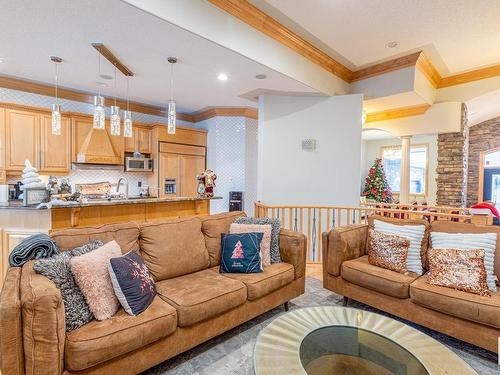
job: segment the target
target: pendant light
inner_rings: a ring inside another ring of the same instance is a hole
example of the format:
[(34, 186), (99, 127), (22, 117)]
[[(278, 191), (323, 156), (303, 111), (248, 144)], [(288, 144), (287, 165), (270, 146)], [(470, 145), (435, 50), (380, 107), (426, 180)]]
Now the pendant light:
[(124, 113), (124, 137), (131, 138), (133, 134), (133, 129), (132, 116), (131, 112), (129, 108), (129, 76), (127, 76), (127, 109)]
[(52, 104), (52, 112), (51, 119), (52, 135), (61, 135), (61, 109), (58, 98), (58, 64), (62, 62), (62, 58), (55, 56), (51, 56), (50, 58), (53, 63), (54, 61), (55, 73), (55, 103)]
[[(94, 96), (94, 105), (93, 124), (93, 128), (102, 130), (105, 129), (105, 105), (104, 98), (100, 94), (100, 86), (98, 86), (98, 95)], [(100, 76), (100, 53), (98, 53), (98, 73)]]
[(114, 67), (114, 104), (111, 108), (111, 114), (110, 118), (111, 126), (111, 135), (119, 136), (120, 134), (120, 121), (121, 123), (120, 114), (120, 109), (117, 105), (116, 100), (116, 64)]
[(170, 84), (171, 88), (171, 97), (168, 102), (167, 115), (167, 130), (168, 134), (175, 134), (176, 130), (176, 103), (173, 97), (173, 67), (176, 62), (177, 64), (177, 58), (173, 57), (168, 57), (168, 61), (171, 65), (171, 80)]

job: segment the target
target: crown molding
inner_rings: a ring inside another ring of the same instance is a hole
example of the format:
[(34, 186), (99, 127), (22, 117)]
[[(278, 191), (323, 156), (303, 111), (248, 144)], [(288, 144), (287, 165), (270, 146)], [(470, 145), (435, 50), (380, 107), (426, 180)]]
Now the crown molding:
[(378, 112), (371, 113), (367, 114), (365, 123), (392, 120), (399, 118), (409, 117), (421, 115), (425, 113), (430, 107), (429, 103), (417, 106), (405, 107)]
[(443, 77), (438, 84), (438, 88), (443, 88), (462, 84), (484, 79), (500, 76), (500, 64), (496, 65), (471, 71), (457, 74), (451, 76)]
[(428, 58), (424, 52), (421, 53), (416, 63), (416, 67), (422, 72), (434, 88), (438, 88), (440, 83), (442, 79), (439, 73), (435, 67), (432, 63)]
[(288, 47), (304, 57), (345, 81), (350, 82), (352, 71), (342, 64), (277, 21), (273, 18), (245, 0), (207, 0), (212, 4), (225, 11), (241, 21), (263, 33), (282, 44)]
[(370, 66), (353, 72), (351, 82), (353, 82), (369, 78), (375, 76), (385, 74), (389, 72), (401, 69), (415, 65), (422, 51), (418, 51), (420, 52), (413, 53), (409, 55), (403, 56)]
[(244, 117), (252, 119), (258, 119), (258, 110), (251, 108), (246, 108), (224, 107), (213, 107), (197, 112), (193, 114), (193, 122), (198, 122), (212, 118), (217, 116), (228, 117)]

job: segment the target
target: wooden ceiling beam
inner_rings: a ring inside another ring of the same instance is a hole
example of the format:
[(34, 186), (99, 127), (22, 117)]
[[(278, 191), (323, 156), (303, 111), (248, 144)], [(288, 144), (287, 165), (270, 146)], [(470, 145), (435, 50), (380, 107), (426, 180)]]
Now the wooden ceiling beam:
[(119, 70), (126, 76), (134, 76), (133, 72), (129, 69), (102, 43), (92, 43), (92, 46), (105, 58), (114, 66)]

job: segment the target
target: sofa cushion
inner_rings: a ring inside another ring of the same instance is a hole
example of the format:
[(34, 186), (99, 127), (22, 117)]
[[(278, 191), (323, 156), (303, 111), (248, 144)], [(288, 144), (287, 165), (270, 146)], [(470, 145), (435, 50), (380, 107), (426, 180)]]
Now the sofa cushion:
[(159, 281), (199, 271), (209, 267), (209, 259), (205, 244), (204, 236), (201, 231), (201, 220), (197, 217), (185, 218), (153, 223), (145, 223), (140, 226), (140, 252), (150, 272), (153, 276), (155, 281)]
[(427, 281), (429, 275), (424, 275), (413, 282), (410, 286), (410, 295), (412, 302), (425, 307), (464, 319), (473, 321), (498, 328), (500, 328), (500, 292), (492, 293), (491, 297), (478, 295), (440, 286), (430, 285)]
[(209, 269), (170, 279), (161, 281), (156, 284), (157, 292), (160, 297), (171, 305), (176, 308), (178, 317), (178, 326), (185, 327), (218, 315), (244, 303), (247, 298), (247, 290), (244, 284), (239, 281), (226, 277), (220, 275)]
[(247, 216), (243, 211), (235, 211), (233, 212), (221, 213), (200, 218), (202, 221), (202, 231), (205, 238), (206, 249), (207, 249), (210, 259), (210, 267), (212, 267), (220, 264), (221, 242), (221, 233), (230, 233), (230, 226), (237, 218)]
[(354, 284), (394, 297), (403, 299), (409, 297), (409, 286), (418, 276), (417, 274), (410, 272), (407, 274), (403, 274), (372, 265), (368, 261), (368, 256), (365, 256), (355, 259), (343, 262), (342, 264), (341, 273), (342, 278)]
[[(425, 270), (428, 269), (427, 255), (427, 251), (429, 246), (429, 239), (431, 227), (428, 221), (423, 219), (403, 219), (386, 217), (379, 215), (372, 215), (368, 217), (368, 224), (371, 229), (375, 229), (375, 220), (377, 220), (395, 225), (411, 225), (409, 226), (423, 225), (425, 226), (424, 235), (421, 244), (420, 250), (420, 254), (422, 266)], [(411, 213), (411, 211), (408, 212)]]
[(86, 244), (94, 240), (99, 240), (105, 243), (116, 240), (124, 254), (131, 250), (135, 250), (139, 249), (139, 227), (137, 223), (133, 222), (103, 225), (96, 227), (71, 228), (52, 232), (50, 236), (56, 243), (60, 250), (69, 250)]
[[(263, 272), (259, 273), (244, 274), (228, 273), (223, 273), (221, 275), (243, 282), (247, 288), (247, 299), (251, 301), (258, 299), (294, 281), (294, 267), (290, 264), (282, 262), (284, 263), (276, 263), (264, 267)], [(219, 272), (219, 267), (217, 266), (210, 269), (216, 272)]]
[(496, 284), (500, 286), (500, 226), (492, 225), (486, 226), (476, 225), (468, 223), (457, 222), (453, 222), (441, 220), (437, 220), (432, 222), (431, 227), (431, 232), (461, 233), (496, 233), (497, 237), (494, 264), (494, 272), (498, 279)]
[(155, 297), (151, 305), (143, 312), (136, 316), (130, 316), (122, 308), (110, 319), (102, 321), (93, 321), (83, 327), (67, 333), (65, 343), (65, 369), (72, 371), (80, 371), (132, 351), (169, 335), (174, 332), (177, 326), (176, 310), (158, 297)]

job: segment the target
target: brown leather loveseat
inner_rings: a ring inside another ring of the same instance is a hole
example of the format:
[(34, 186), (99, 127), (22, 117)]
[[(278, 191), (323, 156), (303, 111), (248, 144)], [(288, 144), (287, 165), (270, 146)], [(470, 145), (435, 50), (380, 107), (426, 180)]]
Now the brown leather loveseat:
[(413, 272), (405, 275), (369, 264), (367, 253), (368, 228), (372, 227), (375, 219), (402, 225), (411, 225), (424, 224), (426, 229), (421, 251), (424, 269), (426, 269), (426, 253), (430, 245), (430, 232), (467, 233), (497, 233), (497, 242), (495, 262), (495, 273), (500, 280), (500, 226), (484, 226), (446, 221), (435, 221), (431, 223), (421, 219), (409, 220), (393, 219), (377, 216), (373, 216), (368, 219), (368, 224), (350, 225), (331, 230), (322, 236), (323, 252), (323, 283), (324, 287), (339, 294), (408, 320), (494, 352), (498, 352), (498, 337), (500, 337), (500, 289), (489, 298), (448, 288), (428, 284), (426, 275), (419, 276)]
[(29, 374), (136, 374), (189, 349), (304, 293), (306, 244), (305, 236), (284, 230), (280, 234), (280, 251), (284, 263), (272, 264), (259, 274), (220, 274), (218, 268), (220, 257), (220, 233), (228, 231), (231, 223), (244, 213), (234, 212), (198, 218), (183, 218), (162, 222), (138, 224), (133, 222), (96, 227), (69, 229), (52, 233), (52, 237), (61, 249), (70, 249), (98, 238), (105, 242), (115, 239), (120, 245), (124, 253), (138, 248), (155, 277), (158, 294), (147, 310), (135, 317), (127, 315), (122, 308), (111, 319), (93, 322), (73, 331), (65, 332), (64, 308), (60, 292), (50, 280), (33, 272), (33, 261), (20, 268), (9, 268), (0, 299), (0, 324), (1, 368), (4, 375)]

